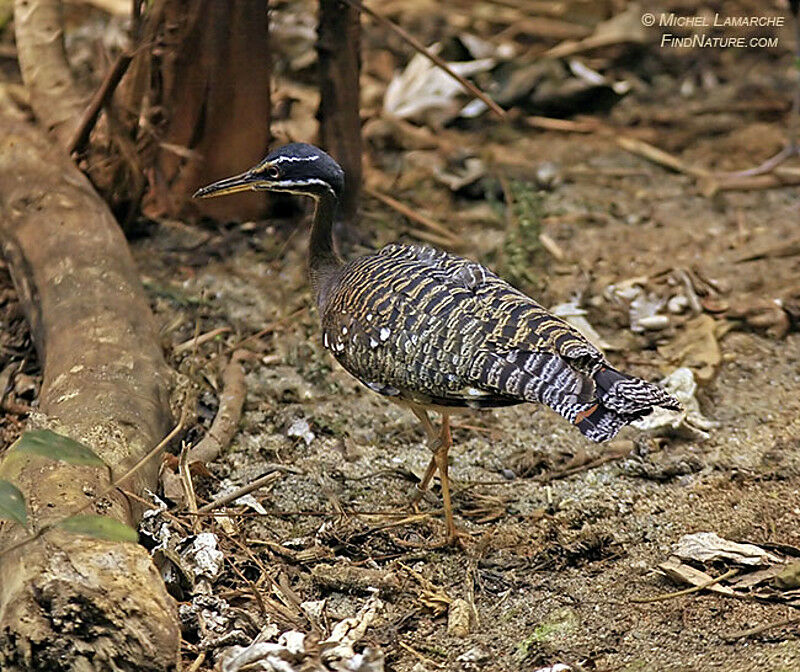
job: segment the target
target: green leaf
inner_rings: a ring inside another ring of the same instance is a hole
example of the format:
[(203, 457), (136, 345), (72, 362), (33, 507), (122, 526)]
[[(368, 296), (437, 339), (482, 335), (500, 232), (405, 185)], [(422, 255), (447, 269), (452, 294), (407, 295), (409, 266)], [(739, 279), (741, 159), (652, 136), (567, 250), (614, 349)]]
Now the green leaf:
[(27, 526), (27, 513), (25, 499), (21, 491), (11, 483), (5, 480), (0, 480), (0, 518), (9, 519), (14, 521), (25, 527)]
[(57, 434), (49, 430), (32, 430), (24, 433), (10, 449), (20, 452), (37, 455), (73, 464), (102, 467), (106, 466), (102, 459), (86, 446), (68, 437)]
[(55, 526), (64, 530), (74, 533), (112, 541), (131, 542), (138, 543), (138, 532), (131, 527), (112, 518), (96, 515), (76, 515), (60, 521)]

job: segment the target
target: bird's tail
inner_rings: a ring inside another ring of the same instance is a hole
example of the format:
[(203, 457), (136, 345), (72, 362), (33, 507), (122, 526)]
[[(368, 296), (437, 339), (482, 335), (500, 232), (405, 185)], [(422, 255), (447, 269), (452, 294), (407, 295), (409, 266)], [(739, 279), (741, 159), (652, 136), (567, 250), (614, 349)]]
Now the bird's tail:
[(683, 407), (677, 399), (658, 386), (635, 377), (625, 375), (609, 367), (603, 367), (594, 376), (598, 404), (579, 414), (575, 422), (581, 432), (591, 440), (599, 442), (608, 440), (614, 437), (622, 427), (651, 413), (655, 406), (678, 411)]

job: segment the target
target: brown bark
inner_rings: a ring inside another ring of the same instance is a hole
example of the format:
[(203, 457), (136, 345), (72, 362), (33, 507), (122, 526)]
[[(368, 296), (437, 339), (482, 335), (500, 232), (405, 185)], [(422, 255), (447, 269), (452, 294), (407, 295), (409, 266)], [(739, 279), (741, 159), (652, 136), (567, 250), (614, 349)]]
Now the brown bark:
[(168, 145), (191, 149), (190, 156), (167, 147), (156, 148), (154, 160), (155, 209), (175, 215), (182, 212), (200, 213), (219, 218), (257, 217), (265, 212), (267, 198), (260, 194), (241, 194), (228, 199), (190, 201), (190, 196), (199, 187), (221, 177), (243, 171), (262, 159), (269, 147), (270, 93), (270, 63), (267, 4), (264, 0), (165, 0), (162, 10), (145, 18), (144, 39), (155, 37), (162, 47), (135, 59), (131, 90), (135, 109), (146, 90), (156, 116), (164, 115), (163, 119), (154, 121)]
[(362, 156), (361, 125), (359, 113), (360, 33), (360, 12), (338, 0), (320, 0), (320, 14), (317, 45), (319, 65), (319, 77), (321, 98), (319, 112), (321, 144), (341, 164), (346, 176), (345, 191), (340, 203), (340, 213), (345, 222), (353, 222), (357, 214), (362, 180)]
[[(54, 149), (46, 136), (6, 106), (0, 104), (0, 239), (45, 372), (34, 426), (45, 426), (89, 445), (119, 476), (162, 439), (171, 424), (167, 400), (172, 379), (158, 344), (155, 325), (124, 238), (110, 211), (62, 150)], [(145, 549), (135, 544), (115, 543), (71, 534), (54, 529), (19, 549), (0, 556), (0, 670), (164, 670), (175, 669), (180, 632), (173, 605)], [(23, 492), (36, 527), (65, 516), (89, 501), (87, 512), (110, 516), (135, 527), (138, 518), (129, 501), (116, 490), (98, 501), (97, 496), (110, 484), (107, 470), (71, 465), (12, 452), (0, 464), (0, 478), (14, 482)], [(130, 477), (125, 486), (136, 493), (156, 484), (157, 464), (153, 461)], [(0, 524), (0, 550), (20, 539), (21, 529), (7, 522)]]
[(18, 57), (23, 80), (30, 93), (31, 106), (42, 125), (54, 133), (64, 147), (74, 133), (88, 100), (88, 95), (80, 90), (75, 82), (66, 57), (63, 40), (62, 5), (60, 0), (15, 0), (14, 20)]

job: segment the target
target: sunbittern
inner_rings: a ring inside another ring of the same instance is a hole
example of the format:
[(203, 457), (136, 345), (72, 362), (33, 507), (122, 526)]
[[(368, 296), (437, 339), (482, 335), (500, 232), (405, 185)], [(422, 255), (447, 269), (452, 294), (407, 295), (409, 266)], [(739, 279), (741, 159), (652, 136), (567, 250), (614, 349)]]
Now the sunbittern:
[[(456, 539), (448, 481), (448, 451), (451, 445), (449, 414), (459, 408), (501, 407), (526, 402), (541, 402), (559, 413), (595, 442), (613, 438), (621, 427), (650, 413), (655, 405), (677, 410), (680, 402), (654, 384), (617, 372), (580, 332), (476, 262), (428, 247), (395, 244), (345, 263), (335, 251), (332, 230), (337, 203), (344, 186), (344, 172), (327, 153), (309, 144), (293, 143), (276, 150), (249, 171), (214, 183), (197, 191), (195, 197), (219, 196), (246, 190), (263, 190), (311, 196), (316, 204), (310, 239), (309, 268), (321, 320), (323, 344), (347, 371), (372, 390), (410, 408), (424, 426), (433, 455), (413, 501), (418, 502), (438, 468), (449, 542)], [(443, 421), (438, 432), (430, 420), (429, 411), (440, 411)]]

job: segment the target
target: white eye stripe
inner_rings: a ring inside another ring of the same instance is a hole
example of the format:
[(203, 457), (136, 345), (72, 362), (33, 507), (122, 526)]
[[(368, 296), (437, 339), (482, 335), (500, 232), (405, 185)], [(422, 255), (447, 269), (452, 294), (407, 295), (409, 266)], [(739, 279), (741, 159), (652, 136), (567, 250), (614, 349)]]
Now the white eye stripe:
[(336, 194), (333, 188), (324, 180), (316, 178), (307, 178), (303, 180), (286, 180), (274, 182), (270, 185), (270, 189), (282, 188), (291, 192), (294, 188), (312, 185), (317, 185), (326, 188), (329, 192), (335, 196)]
[(303, 156), (305, 157), (297, 156), (280, 156), (275, 158), (274, 160), (270, 161), (271, 164), (275, 164), (285, 162), (315, 161), (321, 157), (318, 155)]

